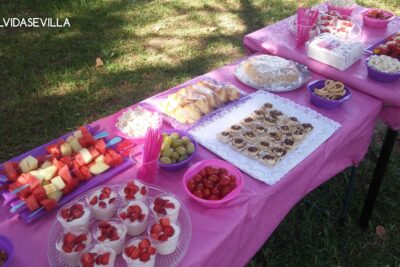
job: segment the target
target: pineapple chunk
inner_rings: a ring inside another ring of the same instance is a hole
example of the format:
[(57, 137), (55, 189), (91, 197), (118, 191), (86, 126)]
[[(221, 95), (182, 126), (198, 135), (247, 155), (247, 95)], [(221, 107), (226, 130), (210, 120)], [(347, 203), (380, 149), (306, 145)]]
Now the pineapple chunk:
[(93, 159), (92, 155), (91, 154), (88, 149), (84, 148), (83, 147), (80, 151), (80, 153), (83, 159), (86, 164), (90, 163)]
[(73, 135), (76, 139), (78, 139), (83, 136), (81, 131), (79, 130), (78, 130), (74, 132)]
[(82, 147), (79, 142), (77, 138), (75, 138), (71, 140), (70, 144), (72, 148), (73, 151), (77, 153), (82, 149)]
[(48, 180), (52, 179), (55, 175), (57, 171), (57, 167), (53, 165), (50, 166), (46, 168), (37, 170), (39, 175), (40, 175), (42, 179), (40, 180)]
[(47, 160), (41, 165), (40, 169), (44, 169), (52, 165), (51, 161)]
[(109, 169), (110, 166), (104, 163), (99, 161), (100, 162), (97, 162), (89, 168), (90, 173), (94, 175), (97, 175), (102, 173), (108, 169)]
[(60, 146), (60, 150), (63, 156), (70, 156), (72, 153), (72, 148), (70, 144), (68, 143), (64, 143)]
[(95, 162), (103, 162), (104, 164), (104, 155), (102, 155), (98, 156), (95, 160)]
[(71, 135), (67, 137), (66, 142), (69, 143), (74, 139), (76, 138), (72, 135)]
[(46, 192), (46, 193), (48, 196), (53, 193), (57, 191), (58, 191), (54, 184), (50, 183), (50, 184), (44, 186), (44, 188)]
[(19, 166), (22, 171), (22, 172), (26, 173), (36, 169), (38, 168), (38, 160), (34, 157), (30, 155), (20, 161)]
[(58, 190), (62, 190), (64, 189), (66, 185), (62, 178), (59, 176), (57, 176), (52, 179), (51, 178), (51, 182), (57, 189)]
[(63, 194), (61, 191), (58, 190), (48, 195), (48, 196), (49, 199), (53, 199), (58, 202), (59, 202), (59, 201), (61, 198)]

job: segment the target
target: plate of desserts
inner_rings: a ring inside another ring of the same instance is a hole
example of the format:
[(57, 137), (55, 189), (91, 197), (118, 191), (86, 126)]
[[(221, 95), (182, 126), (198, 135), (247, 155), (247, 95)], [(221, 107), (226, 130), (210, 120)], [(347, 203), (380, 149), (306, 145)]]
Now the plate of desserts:
[(253, 88), (273, 92), (282, 92), (296, 90), (306, 83), (311, 79), (310, 73), (306, 66), (297, 63), (277, 56), (263, 55), (258, 55), (249, 58), (239, 63), (235, 69), (235, 75), (238, 80), (247, 85)]
[(315, 111), (273, 94), (260, 90), (246, 97), (240, 104), (220, 112), (202, 124), (194, 128), (190, 132), (200, 144), (255, 178), (271, 185), (276, 183), (288, 172), (308, 156), (324, 142), (339, 128), (340, 124), (325, 117)]
[(157, 266), (177, 266), (186, 253), (190, 243), (192, 230), (190, 216), (185, 206), (176, 196), (157, 187), (146, 185), (137, 180), (133, 180), (129, 182), (98, 187), (76, 198), (71, 202), (59, 209), (56, 219), (49, 234), (48, 247), (48, 259), (51, 266), (81, 266), (85, 267), (96, 266), (144, 266), (148, 267)]
[(165, 94), (161, 94), (145, 101), (146, 104), (149, 104), (156, 108), (164, 115), (164, 119), (171, 124), (175, 129), (186, 130), (210, 116), (222, 108), (238, 100), (243, 97), (245, 93), (240, 90), (236, 87), (230, 84), (225, 83), (221, 83), (209, 78), (202, 78), (185, 85), (179, 86), (169, 91)]

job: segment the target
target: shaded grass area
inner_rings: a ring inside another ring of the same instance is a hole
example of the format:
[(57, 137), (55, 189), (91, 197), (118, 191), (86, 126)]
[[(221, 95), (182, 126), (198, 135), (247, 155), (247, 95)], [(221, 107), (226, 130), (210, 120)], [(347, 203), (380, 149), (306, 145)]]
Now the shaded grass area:
[[(311, 5), (318, 1), (236, 0), (217, 1), (213, 0), (185, 1), (181, 0), (65, 0), (61, 1), (25, 0), (16, 1), (2, 0), (0, 8), (0, 17), (37, 17), (68, 18), (72, 28), (0, 29), (0, 163), (57, 137), (70, 130), (115, 112), (122, 108), (197, 76), (229, 63), (243, 56), (242, 39), (244, 35), (288, 16), (294, 13), (299, 2), (304, 5)], [(383, 187), (370, 228), (367, 232), (359, 230), (356, 224), (379, 147), (383, 129), (377, 129), (377, 140), (362, 165), (358, 175), (359, 179), (346, 225), (342, 228), (302, 204), (296, 206), (248, 266), (398, 266), (400, 251), (399, 224), (396, 216), (399, 212), (399, 162), (400, 148), (397, 144), (386, 181)], [(346, 177), (338, 176), (311, 194), (306, 198), (339, 211), (344, 192)], [(372, 1), (362, 0), (360, 4), (390, 9), (400, 14), (400, 7), (397, 0)], [(379, 223), (387, 228), (387, 236), (378, 239), (373, 230)], [(104, 67), (95, 69), (95, 57), (101, 57), (105, 63)]]

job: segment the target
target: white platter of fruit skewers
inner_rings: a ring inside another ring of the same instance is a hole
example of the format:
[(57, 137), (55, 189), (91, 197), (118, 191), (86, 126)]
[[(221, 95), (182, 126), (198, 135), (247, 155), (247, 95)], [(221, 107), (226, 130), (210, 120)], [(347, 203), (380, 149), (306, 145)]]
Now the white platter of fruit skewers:
[(177, 266), (186, 253), (190, 243), (192, 230), (190, 216), (185, 206), (177, 197), (157, 187), (146, 185), (137, 180), (132, 180), (126, 183), (99, 186), (77, 197), (71, 202), (59, 209), (57, 217), (49, 234), (48, 247), (48, 259), (51, 266), (81, 266), (85, 267), (108, 266), (150, 267), (155, 266)]

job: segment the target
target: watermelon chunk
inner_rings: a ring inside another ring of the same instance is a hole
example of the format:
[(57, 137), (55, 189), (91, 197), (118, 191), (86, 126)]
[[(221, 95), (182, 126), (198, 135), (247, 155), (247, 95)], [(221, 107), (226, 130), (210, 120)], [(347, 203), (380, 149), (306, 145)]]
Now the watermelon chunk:
[(77, 186), (79, 184), (79, 180), (75, 178), (70, 177), (72, 178), (67, 182), (67, 181), (63, 179), (66, 184), (66, 185), (63, 190), (62, 189), (63, 194), (67, 194), (74, 190)]
[(81, 136), (78, 140), (79, 144), (84, 148), (86, 148), (90, 145), (88, 144), (87, 144), (85, 139), (82, 137)]
[(44, 208), (45, 210), (49, 212), (53, 210), (57, 207), (57, 202), (53, 199), (43, 199), (40, 203)]
[(36, 210), (40, 207), (39, 204), (33, 195), (32, 194), (28, 196), (25, 200), (26, 205), (29, 211), (32, 212)]
[(14, 182), (9, 185), (9, 190), (10, 192), (13, 191), (18, 188), (24, 185), (21, 184), (17, 181)]
[(75, 162), (80, 166), (84, 166), (86, 163), (83, 158), (81, 154), (82, 153), (79, 153), (75, 155)]
[(86, 144), (89, 146), (95, 145), (96, 141), (93, 136), (93, 135), (89, 133), (85, 133), (82, 138), (84, 139)]
[(20, 172), (18, 168), (18, 164), (17, 163), (9, 162), (5, 162), (3, 165), (5, 171), (5, 175), (7, 176), (9, 181), (15, 181), (18, 177)]
[(58, 175), (62, 177), (61, 178), (65, 181), (68, 181), (72, 179), (71, 174), (69, 170), (68, 166), (64, 165), (58, 172)]
[(96, 158), (100, 155), (100, 152), (99, 151), (94, 148), (96, 147), (90, 146), (88, 149), (91, 154), (94, 160)]
[(37, 202), (41, 202), (40, 201), (47, 198), (46, 192), (44, 188), (42, 188), (44, 187), (40, 185), (36, 187), (35, 187), (32, 192), (32, 194)]
[(79, 169), (81, 173), (84, 176), (84, 180), (89, 180), (92, 176), (89, 170), (89, 167), (87, 166), (83, 166)]
[(80, 130), (82, 134), (83, 135), (89, 133), (88, 129), (84, 126), (81, 126), (81, 128), (80, 126), (78, 130)]
[(54, 159), (53, 157), (52, 164), (57, 167), (58, 170), (61, 170), (65, 165), (65, 164), (55, 158)]
[(17, 179), (18, 182), (22, 185), (29, 184), (31, 190), (32, 190), (39, 185), (40, 185), (41, 181), (39, 180), (35, 177), (29, 173), (22, 173)]
[(59, 146), (56, 142), (55, 144), (52, 144), (46, 147), (47, 152), (52, 155), (56, 158), (60, 158), (58, 157), (62, 156)]
[(115, 150), (109, 149), (107, 151), (110, 155), (112, 159), (112, 164), (109, 166), (115, 166), (119, 165), (123, 163), (123, 159), (121, 155), (116, 152)]
[(80, 172), (79, 168), (73, 168), (72, 170), (72, 174), (80, 181), (86, 180), (85, 176)]
[(106, 144), (103, 139), (99, 139), (101, 140), (97, 140), (95, 144), (95, 149), (101, 154), (105, 154), (106, 152)]
[(65, 157), (62, 157), (59, 161), (68, 166), (68, 168), (72, 168), (73, 166), (73, 161), (72, 157), (68, 156), (63, 156)]
[(18, 191), (17, 196), (23, 199), (26, 199), (30, 194), (31, 196), (32, 191), (31, 191), (30, 187), (26, 187), (28, 188), (25, 188), (19, 192)]
[(56, 144), (59, 146), (60, 146), (66, 142), (64, 140), (60, 138), (61, 139), (57, 140)]
[(119, 151), (119, 152), (124, 150), (133, 146), (133, 144), (128, 140), (123, 140), (123, 141), (117, 144), (116, 150)]

